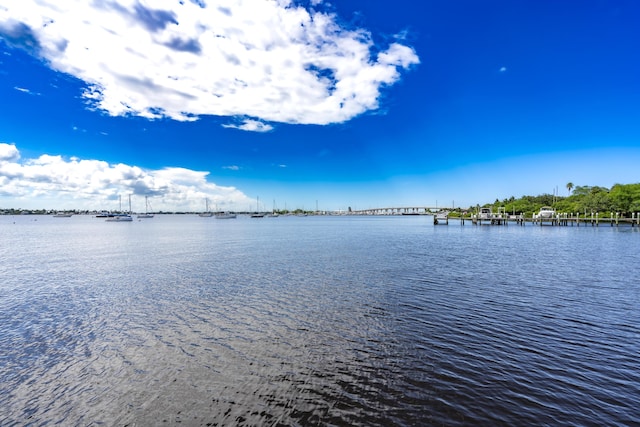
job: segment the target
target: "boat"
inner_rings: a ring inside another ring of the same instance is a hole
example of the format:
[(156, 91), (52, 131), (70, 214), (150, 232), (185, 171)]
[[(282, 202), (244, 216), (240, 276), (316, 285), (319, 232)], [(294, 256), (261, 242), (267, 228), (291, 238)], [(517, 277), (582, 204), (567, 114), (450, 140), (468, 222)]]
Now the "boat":
[(256, 208), (256, 212), (255, 212), (249, 216), (252, 218), (263, 218), (265, 215), (265, 213), (258, 211), (260, 210), (259, 205), (259, 195), (257, 198)]
[(108, 217), (105, 221), (108, 222), (129, 222), (133, 221), (133, 219), (131, 215), (123, 213), (124, 214), (114, 214)]
[(537, 216), (537, 218), (544, 219), (551, 219), (555, 217), (556, 213), (555, 209), (551, 207), (547, 206), (542, 206)]
[(213, 213), (209, 211), (209, 206), (208, 199), (209, 198), (205, 199), (205, 212), (199, 213), (199, 216), (202, 217), (212, 217), (213, 215)]
[(275, 200), (273, 202), (273, 207), (272, 212), (267, 214), (266, 217), (271, 217), (271, 218), (275, 217), (279, 217), (279, 213), (276, 211), (276, 207)]
[(131, 197), (129, 194), (129, 213), (121, 213), (122, 212), (121, 205), (121, 198), (119, 195), (120, 209), (120, 213), (115, 214), (110, 214), (105, 221), (108, 222), (130, 222), (134, 220), (130, 214), (131, 210)]
[(148, 196), (145, 196), (145, 213), (143, 214), (138, 214), (137, 217), (139, 219), (153, 218), (155, 216), (154, 215), (149, 213), (149, 209)]
[(236, 218), (237, 215), (235, 213), (227, 212), (219, 212), (215, 214), (215, 218), (218, 219), (231, 219)]
[(448, 217), (450, 212), (445, 210), (441, 210), (443, 211), (439, 211), (434, 214), (434, 225), (437, 225), (441, 223), (444, 224), (448, 224)]
[(63, 218), (70, 217), (74, 214), (70, 213), (57, 213), (52, 216), (55, 218)]
[(486, 208), (481, 208), (479, 214), (478, 213), (478, 218), (482, 220), (483, 219), (493, 219), (493, 214), (491, 208), (488, 208), (484, 207)]

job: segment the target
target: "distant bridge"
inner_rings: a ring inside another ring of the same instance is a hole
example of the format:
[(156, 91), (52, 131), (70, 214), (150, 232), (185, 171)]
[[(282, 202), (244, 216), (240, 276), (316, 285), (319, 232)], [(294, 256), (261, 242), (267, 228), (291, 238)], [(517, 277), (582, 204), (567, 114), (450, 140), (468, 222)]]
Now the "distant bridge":
[(349, 214), (354, 215), (430, 215), (443, 210), (450, 210), (455, 208), (432, 207), (424, 206), (419, 206), (417, 207), (395, 207), (373, 208), (358, 210), (353, 210), (347, 213)]

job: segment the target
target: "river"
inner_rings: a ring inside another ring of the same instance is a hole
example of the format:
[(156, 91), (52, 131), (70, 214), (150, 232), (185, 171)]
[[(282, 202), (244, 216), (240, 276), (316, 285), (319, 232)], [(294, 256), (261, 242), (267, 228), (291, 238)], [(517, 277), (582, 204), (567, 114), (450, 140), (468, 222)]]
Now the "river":
[(428, 216), (239, 218), (224, 220), (187, 215), (162, 215), (129, 223), (113, 223), (80, 214), (69, 218), (26, 215), (0, 217), (0, 426), (45, 425), (85, 426), (94, 425), (345, 425), (354, 426), (401, 425), (592, 425), (625, 426), (640, 424), (640, 229), (629, 227), (476, 226), (454, 222), (436, 227)]

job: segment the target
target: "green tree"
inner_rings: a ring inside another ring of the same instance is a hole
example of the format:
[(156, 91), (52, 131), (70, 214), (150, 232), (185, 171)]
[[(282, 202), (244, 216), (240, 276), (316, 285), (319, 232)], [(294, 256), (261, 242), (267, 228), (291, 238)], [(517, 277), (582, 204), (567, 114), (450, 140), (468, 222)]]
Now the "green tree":
[(587, 213), (592, 212), (605, 212), (611, 210), (610, 200), (607, 188), (597, 187), (590, 187), (589, 193), (585, 195), (582, 201), (580, 210), (586, 211)]
[[(628, 216), (632, 213), (640, 213), (640, 183), (632, 184), (616, 184), (610, 189), (598, 186), (574, 186), (569, 182), (567, 189), (572, 186), (572, 193), (567, 197), (559, 197), (549, 194), (544, 194), (536, 196), (523, 196), (518, 199), (511, 197), (500, 202), (497, 198), (493, 204), (487, 203), (482, 207), (491, 207), (495, 209), (503, 205), (507, 213), (521, 213), (528, 216), (537, 211), (543, 206), (553, 206), (558, 212), (567, 213), (584, 213), (599, 212), (603, 213), (616, 212)], [(476, 208), (470, 207), (471, 212)]]
[(568, 182), (566, 185), (566, 187), (568, 191), (569, 195), (571, 195), (571, 192), (574, 187), (574, 184), (572, 182)]
[(585, 196), (589, 194), (591, 190), (592, 187), (588, 186), (575, 186), (573, 193), (573, 195), (581, 196)]
[(637, 211), (640, 206), (640, 184), (630, 184), (626, 185), (616, 184), (610, 189), (609, 196), (612, 211), (619, 212), (625, 214)]

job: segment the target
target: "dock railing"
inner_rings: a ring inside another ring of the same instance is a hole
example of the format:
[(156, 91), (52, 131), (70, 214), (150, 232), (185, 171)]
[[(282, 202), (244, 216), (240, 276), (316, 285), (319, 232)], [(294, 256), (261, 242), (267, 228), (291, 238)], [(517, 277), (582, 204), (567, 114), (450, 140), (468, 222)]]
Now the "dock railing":
[[(590, 213), (558, 213), (550, 217), (543, 218), (533, 214), (530, 219), (521, 214), (507, 215), (500, 213), (482, 214), (473, 214), (470, 218), (473, 225), (506, 225), (511, 222), (520, 225), (524, 225), (527, 221), (534, 225), (571, 226), (592, 226), (597, 227), (601, 224), (609, 224), (611, 227), (625, 225), (633, 227), (640, 227), (640, 212), (635, 212), (628, 216), (624, 216), (617, 212), (611, 212), (601, 215), (600, 211)], [(461, 224), (464, 225), (465, 218), (461, 217)]]

